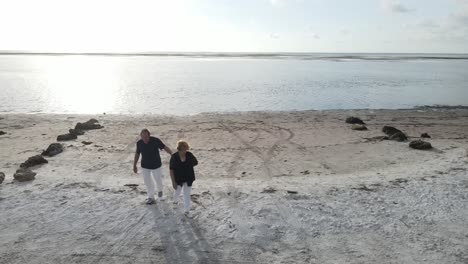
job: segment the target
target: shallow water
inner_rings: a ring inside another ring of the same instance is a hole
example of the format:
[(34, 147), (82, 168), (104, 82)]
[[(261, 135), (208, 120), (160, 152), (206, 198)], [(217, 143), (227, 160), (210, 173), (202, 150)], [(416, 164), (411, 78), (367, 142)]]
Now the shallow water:
[(468, 60), (461, 58), (406, 56), (364, 55), (299, 56), (289, 54), (282, 56), (220, 56), (216, 55), (143, 56), (66, 55), (62, 56), (42, 55), (0, 55), (0, 112), (91, 113), (127, 113), (190, 114), (203, 112), (271, 110), (346, 109), (379, 108), (405, 108), (421, 105), (459, 105), (468, 103)]

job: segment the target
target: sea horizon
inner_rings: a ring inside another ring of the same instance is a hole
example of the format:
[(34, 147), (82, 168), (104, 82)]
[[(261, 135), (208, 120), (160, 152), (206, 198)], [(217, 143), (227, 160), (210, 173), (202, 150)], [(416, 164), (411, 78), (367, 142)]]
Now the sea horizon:
[(234, 58), (238, 57), (259, 58), (278, 58), (291, 59), (295, 58), (300, 59), (351, 59), (374, 60), (400, 60), (423, 59), (453, 59), (468, 60), (468, 53), (433, 53), (391, 52), (255, 52), (207, 51), (143, 51), (121, 52), (68, 52), (34, 51), (12, 50), (0, 50), (0, 56), (5, 55), (32, 55), (71, 56), (75, 55), (94, 56), (147, 56), (164, 57), (168, 56), (181, 57), (230, 57)]
[(88, 114), (92, 113), (186, 115), (202, 113), (226, 112), (370, 109), (405, 109), (427, 105), (446, 105), (450, 106), (465, 105), (468, 100), (467, 78), (468, 56), (437, 54), (424, 55), (420, 54), (328, 53), (212, 53), (156, 53), (148, 55), (88, 54), (55, 53), (51, 54), (3, 54), (0, 59), (0, 113), (55, 113)]

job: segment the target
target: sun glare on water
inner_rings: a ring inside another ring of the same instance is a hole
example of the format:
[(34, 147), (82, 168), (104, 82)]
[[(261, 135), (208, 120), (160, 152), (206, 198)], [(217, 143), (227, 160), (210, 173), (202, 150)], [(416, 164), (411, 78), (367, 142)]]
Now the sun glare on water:
[(71, 57), (58, 57), (50, 62), (44, 69), (45, 85), (50, 97), (53, 98), (51, 102), (56, 108), (64, 109), (68, 112), (88, 114), (95, 113), (100, 113), (113, 110), (116, 101), (118, 96), (119, 83), (118, 64), (103, 59), (99, 57), (69, 56)]

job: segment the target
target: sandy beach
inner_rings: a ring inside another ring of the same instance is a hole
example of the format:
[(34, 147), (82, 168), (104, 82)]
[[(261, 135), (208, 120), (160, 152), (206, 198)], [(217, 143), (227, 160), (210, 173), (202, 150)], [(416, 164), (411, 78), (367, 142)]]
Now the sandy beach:
[[(25, 263), (438, 263), (468, 263), (468, 109), (423, 108), (408, 110), (352, 110), (283, 112), (207, 113), (187, 117), (143, 115), (100, 115), (0, 114), (0, 130), (6, 133), (0, 136), (0, 170), (6, 177), (0, 187), (0, 264)], [(141, 128), (147, 128), (174, 150), (178, 139), (188, 140), (200, 163), (196, 170), (197, 179), (193, 185), (191, 218), (184, 217), (182, 207), (172, 206), (168, 164), (169, 156), (162, 151), (166, 200), (152, 205), (145, 205), (146, 191), (142, 176), (131, 171), (136, 144)], [(27, 158), (39, 154), (77, 123), (95, 117), (104, 128), (88, 131), (77, 139), (63, 142), (64, 152), (52, 157), (46, 157), (48, 163), (31, 168), (37, 174), (34, 181), (15, 182), (12, 175)], [(395, 126), (411, 138), (405, 142), (371, 139), (383, 135), (382, 126)], [(426, 151), (411, 149), (408, 141), (418, 139), (423, 132), (432, 137), (424, 140), (431, 143), (434, 148)], [(363, 119), (368, 130), (355, 132), (345, 120), (349, 115)], [(83, 141), (93, 142), (86, 146)]]

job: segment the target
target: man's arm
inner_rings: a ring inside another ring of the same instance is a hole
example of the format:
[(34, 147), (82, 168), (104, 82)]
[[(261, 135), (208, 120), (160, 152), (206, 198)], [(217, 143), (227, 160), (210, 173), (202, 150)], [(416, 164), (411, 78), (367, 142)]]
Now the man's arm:
[(169, 147), (165, 146), (164, 149), (169, 155), (172, 155), (172, 151)]
[(134, 173), (138, 173), (137, 165), (140, 155), (140, 153), (136, 152), (134, 157), (134, 161), (133, 168)]

